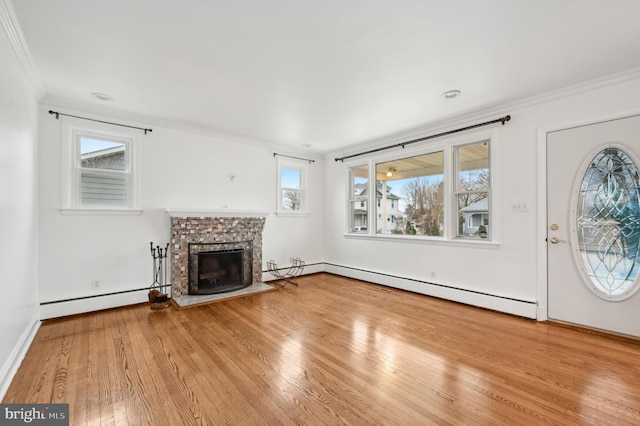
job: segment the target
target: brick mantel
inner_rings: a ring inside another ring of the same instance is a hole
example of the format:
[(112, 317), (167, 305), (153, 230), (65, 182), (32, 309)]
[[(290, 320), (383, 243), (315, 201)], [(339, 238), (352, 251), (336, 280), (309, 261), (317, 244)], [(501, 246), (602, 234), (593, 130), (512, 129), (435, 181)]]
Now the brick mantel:
[(270, 214), (268, 212), (249, 210), (239, 210), (223, 209), (217, 210), (195, 209), (167, 209), (166, 212), (170, 217), (180, 217), (184, 218), (189, 217), (207, 218), (226, 217), (246, 217), (265, 218)]

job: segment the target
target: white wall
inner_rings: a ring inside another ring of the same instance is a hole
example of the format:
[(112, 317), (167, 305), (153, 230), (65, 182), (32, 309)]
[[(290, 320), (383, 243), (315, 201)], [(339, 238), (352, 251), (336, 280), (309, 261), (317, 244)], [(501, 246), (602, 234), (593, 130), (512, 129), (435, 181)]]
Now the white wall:
[[(543, 137), (546, 131), (623, 115), (633, 112), (640, 113), (640, 81), (637, 74), (613, 83), (577, 88), (542, 99), (532, 100), (461, 119), (457, 124), (464, 126), (511, 114), (513, 119), (504, 126), (495, 127), (497, 142), (492, 146), (495, 156), (492, 171), (495, 181), (493, 196), (497, 207), (492, 213), (492, 230), (499, 245), (486, 247), (480, 244), (448, 244), (388, 241), (373, 237), (365, 238), (346, 237), (347, 165), (331, 160), (346, 153), (340, 152), (328, 156), (325, 164), (326, 230), (325, 260), (333, 265), (327, 270), (384, 284), (525, 316), (544, 319), (546, 306), (546, 273), (544, 172)], [(424, 128), (406, 138), (394, 136), (393, 144), (457, 127), (452, 124), (443, 128)], [(527, 202), (528, 213), (511, 212), (511, 203)], [(366, 149), (390, 144), (391, 138), (369, 144)], [(423, 145), (442, 143), (435, 139)]]
[[(274, 151), (262, 146), (235, 142), (144, 123), (124, 123), (153, 128), (153, 132), (140, 136), (142, 161), (142, 214), (137, 216), (97, 215), (64, 215), (60, 214), (62, 124), (47, 112), (50, 108), (64, 113), (123, 123), (123, 119), (45, 106), (40, 111), (40, 186), (39, 199), (40, 211), (39, 280), (43, 319), (145, 301), (152, 278), (152, 261), (149, 250), (149, 241), (164, 246), (170, 238), (170, 220), (164, 209), (221, 209), (224, 204), (231, 210), (253, 210), (274, 212), (276, 205), (276, 160), (273, 156)], [(323, 261), (322, 227), (323, 165), (320, 161), (310, 165), (310, 215), (299, 218), (268, 216), (263, 236), (263, 264), (272, 259), (282, 266), (288, 265), (290, 256), (299, 256), (309, 263)], [(95, 279), (101, 283), (97, 290), (90, 285)]]
[[(367, 149), (417, 137), (510, 114), (513, 119), (504, 126), (494, 126), (495, 138), (493, 146), (494, 199), (497, 207), (492, 213), (494, 244), (429, 243), (385, 240), (378, 238), (345, 237), (347, 213), (347, 166), (332, 159), (344, 153), (333, 153), (310, 165), (310, 216), (296, 218), (268, 216), (263, 237), (263, 270), (268, 260), (274, 260), (281, 266), (288, 266), (290, 257), (299, 256), (309, 263), (321, 264), (306, 271), (325, 270), (397, 287), (525, 316), (543, 318), (546, 306), (545, 229), (544, 157), (541, 153), (544, 131), (623, 115), (631, 111), (640, 112), (640, 80), (636, 74), (616, 81), (586, 86), (464, 117), (436, 127), (422, 129), (365, 145)], [(127, 123), (155, 129), (142, 138), (143, 215), (137, 216), (66, 216), (60, 214), (60, 123), (47, 113), (48, 107), (44, 106), (40, 114), (40, 211), (39, 278), (43, 317), (51, 317), (145, 301), (151, 278), (151, 261), (148, 248), (149, 241), (164, 244), (169, 239), (169, 219), (164, 209), (218, 209), (225, 205), (232, 209), (250, 209), (275, 212), (276, 194), (276, 164), (272, 149), (143, 123)], [(528, 213), (513, 213), (510, 204), (527, 202)], [(473, 141), (474, 133), (468, 132), (454, 137)], [(91, 280), (100, 280), (101, 288), (91, 289)], [(110, 117), (93, 115), (99, 119), (122, 121)], [(92, 116), (85, 111), (67, 111), (81, 115)]]
[(23, 72), (5, 33), (0, 28), (0, 233), (2, 240), (0, 247), (0, 327), (0, 401), (3, 396), (39, 324), (37, 284), (37, 229), (36, 206), (36, 175), (37, 104), (35, 95), (24, 77)]

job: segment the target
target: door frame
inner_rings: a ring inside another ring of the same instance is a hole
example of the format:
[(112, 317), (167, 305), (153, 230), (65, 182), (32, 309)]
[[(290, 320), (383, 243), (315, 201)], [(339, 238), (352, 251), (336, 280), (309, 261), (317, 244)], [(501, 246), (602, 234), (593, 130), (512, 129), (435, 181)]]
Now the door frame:
[(536, 234), (537, 239), (536, 248), (537, 257), (536, 276), (536, 288), (537, 306), (536, 317), (537, 321), (548, 321), (548, 246), (546, 241), (547, 235), (547, 138), (548, 133), (619, 119), (640, 115), (640, 107), (632, 110), (626, 110), (615, 113), (605, 114), (559, 124), (541, 127), (537, 128), (537, 143), (536, 150), (537, 166), (536, 170), (537, 176), (537, 206), (536, 213), (537, 217)]

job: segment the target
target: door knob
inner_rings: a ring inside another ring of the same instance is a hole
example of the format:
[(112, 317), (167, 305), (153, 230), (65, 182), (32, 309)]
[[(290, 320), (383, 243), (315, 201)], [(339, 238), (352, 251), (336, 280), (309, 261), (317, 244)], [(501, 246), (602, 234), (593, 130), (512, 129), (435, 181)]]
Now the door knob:
[(559, 225), (554, 223), (554, 225), (553, 223), (550, 227), (551, 230), (557, 230), (559, 229)]
[(556, 237), (552, 237), (551, 239), (550, 237), (550, 242), (553, 244), (557, 244), (563, 241), (561, 240)]

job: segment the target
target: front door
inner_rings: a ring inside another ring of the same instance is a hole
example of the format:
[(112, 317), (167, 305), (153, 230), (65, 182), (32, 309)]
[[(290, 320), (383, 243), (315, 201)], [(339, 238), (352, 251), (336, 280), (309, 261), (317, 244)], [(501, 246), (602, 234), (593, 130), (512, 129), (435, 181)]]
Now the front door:
[(640, 186), (638, 156), (640, 152), (640, 116), (636, 116), (547, 133), (547, 203), (548, 319), (561, 321), (622, 334), (640, 337), (640, 299), (638, 270), (640, 266)]

